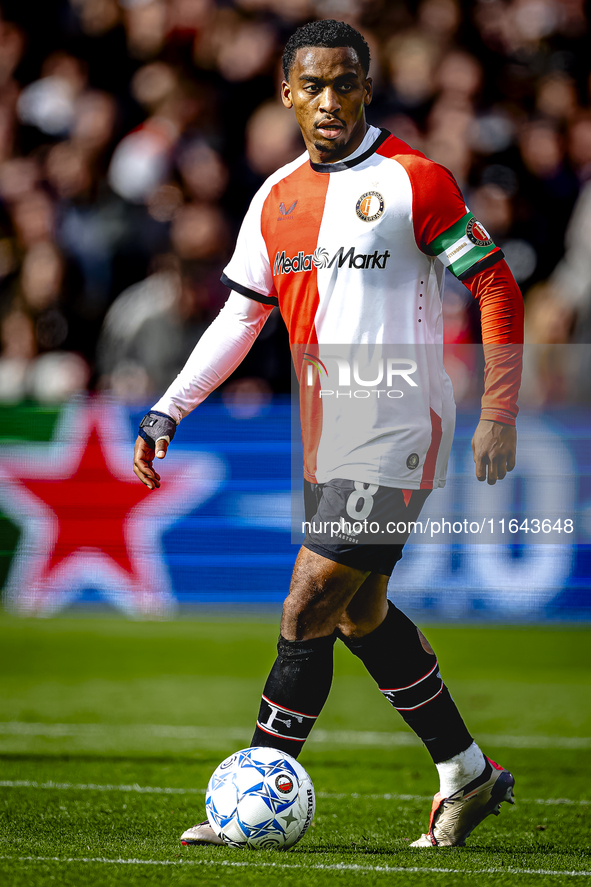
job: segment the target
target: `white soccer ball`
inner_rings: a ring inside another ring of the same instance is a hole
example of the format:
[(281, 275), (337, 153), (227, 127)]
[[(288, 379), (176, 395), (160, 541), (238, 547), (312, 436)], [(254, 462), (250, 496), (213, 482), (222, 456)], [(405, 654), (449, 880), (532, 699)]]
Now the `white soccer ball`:
[(206, 813), (212, 829), (229, 846), (241, 848), (288, 849), (303, 837), (311, 822), (315, 811), (315, 796), (312, 781), (303, 767), (290, 754), (271, 748), (253, 747), (238, 751), (223, 761), (213, 773), (206, 791)]

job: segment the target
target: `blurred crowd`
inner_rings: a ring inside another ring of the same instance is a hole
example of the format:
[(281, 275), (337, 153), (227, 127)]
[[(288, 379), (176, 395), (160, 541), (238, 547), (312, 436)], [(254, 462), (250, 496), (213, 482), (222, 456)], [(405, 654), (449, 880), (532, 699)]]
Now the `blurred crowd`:
[[(358, 27), (370, 45), (375, 96), (367, 117), (453, 171), (472, 210), (503, 249), (526, 300), (526, 340), (540, 346), (529, 384), (539, 401), (559, 399), (573, 372), (591, 384), (590, 348), (570, 349), (581, 357), (557, 384), (555, 347), (589, 342), (591, 331), (591, 116), (589, 64), (589, 11), (582, 0), (282, 0), (23, 0), (0, 0), (0, 400), (60, 401), (80, 390), (110, 390), (128, 402), (147, 402), (166, 387), (228, 295), (219, 280), (250, 197), (269, 174), (304, 150), (295, 119), (279, 102), (280, 60), (284, 41), (300, 23), (316, 18), (338, 18)], [(224, 390), (228, 404), (240, 411), (241, 393), (265, 403), (272, 393), (290, 390), (290, 370), (285, 329), (275, 311), (250, 355)], [(478, 341), (478, 310), (467, 290), (450, 277), (444, 304), (446, 340), (454, 346)], [(540, 384), (546, 371), (553, 382)]]

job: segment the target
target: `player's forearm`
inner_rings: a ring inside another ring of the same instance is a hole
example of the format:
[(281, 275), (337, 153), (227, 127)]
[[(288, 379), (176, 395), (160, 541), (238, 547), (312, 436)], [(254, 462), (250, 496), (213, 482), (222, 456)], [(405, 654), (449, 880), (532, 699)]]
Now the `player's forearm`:
[(211, 324), (198, 342), (183, 369), (152, 409), (170, 415), (177, 423), (200, 403), (216, 388), (225, 381), (242, 361), (252, 346), (272, 310), (270, 306), (264, 305), (233, 292), (217, 317)]
[(517, 401), (521, 381), (523, 333), (523, 301), (521, 293), (509, 268), (504, 260), (469, 279), (465, 283), (479, 303), (481, 312), (482, 335), (485, 360), (485, 383), (481, 406), (481, 418), (502, 422), (506, 424), (514, 424), (518, 412)]

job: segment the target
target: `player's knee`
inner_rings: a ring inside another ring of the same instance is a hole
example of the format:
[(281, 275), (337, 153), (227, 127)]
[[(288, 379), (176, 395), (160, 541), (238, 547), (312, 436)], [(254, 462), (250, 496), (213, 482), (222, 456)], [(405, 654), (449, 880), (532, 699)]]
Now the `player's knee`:
[(303, 638), (310, 621), (309, 615), (309, 609), (303, 601), (290, 594), (284, 601), (281, 624), (281, 631), (284, 637), (294, 640)]
[(337, 625), (338, 634), (345, 642), (349, 640), (357, 640), (369, 634), (377, 628), (382, 620), (379, 620), (369, 615), (365, 617), (353, 619), (345, 612), (341, 617)]
[(290, 594), (284, 602), (281, 626), (281, 632), (285, 638), (301, 640), (330, 634), (335, 629), (338, 617), (326, 601), (321, 598), (303, 599)]
[(343, 639), (358, 639), (372, 632), (382, 624), (388, 612), (387, 587), (387, 577), (371, 576), (361, 587), (342, 614), (337, 625), (338, 630)]

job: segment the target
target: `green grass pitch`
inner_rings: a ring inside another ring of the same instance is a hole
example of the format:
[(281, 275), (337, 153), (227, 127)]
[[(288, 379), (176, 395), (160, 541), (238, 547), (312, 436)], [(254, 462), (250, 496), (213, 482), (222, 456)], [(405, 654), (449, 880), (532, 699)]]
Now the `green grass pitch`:
[(133, 623), (114, 618), (70, 617), (48, 620), (24, 620), (0, 616), (0, 884), (12, 887), (46, 885), (278, 885), (465, 885), (580, 884), (590, 881), (591, 730), (589, 628), (434, 628), (425, 631), (440, 657), (443, 673), (471, 729), (489, 755), (511, 769), (516, 777), (516, 806), (486, 820), (469, 839), (468, 847), (420, 851), (407, 846), (425, 829), (437, 778), (426, 753), (375, 689), (359, 662), (337, 644), (335, 676), (330, 699), (300, 759), (315, 781), (318, 813), (305, 839), (289, 853), (180, 847), (179, 833), (203, 817), (204, 788), (214, 767), (229, 753), (248, 744), (264, 679), (273, 659), (278, 626), (272, 621), (183, 620), (169, 623)]

